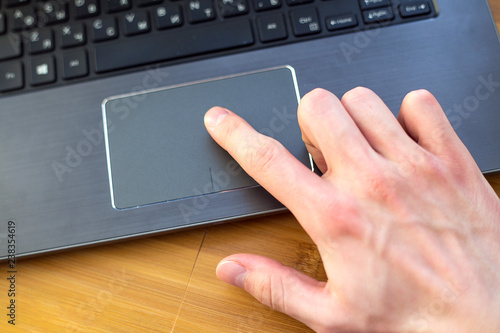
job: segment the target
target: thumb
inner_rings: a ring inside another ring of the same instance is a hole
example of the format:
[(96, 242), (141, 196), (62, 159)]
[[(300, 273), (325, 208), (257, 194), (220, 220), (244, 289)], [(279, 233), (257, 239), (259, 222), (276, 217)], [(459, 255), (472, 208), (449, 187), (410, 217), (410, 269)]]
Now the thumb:
[(319, 319), (324, 309), (332, 309), (331, 299), (325, 286), (327, 282), (320, 282), (290, 267), (285, 266), (277, 261), (266, 257), (248, 254), (237, 254), (225, 258), (218, 264), (216, 272), (218, 278), (227, 283), (242, 288), (263, 304), (297, 319), (314, 329), (318, 327)]

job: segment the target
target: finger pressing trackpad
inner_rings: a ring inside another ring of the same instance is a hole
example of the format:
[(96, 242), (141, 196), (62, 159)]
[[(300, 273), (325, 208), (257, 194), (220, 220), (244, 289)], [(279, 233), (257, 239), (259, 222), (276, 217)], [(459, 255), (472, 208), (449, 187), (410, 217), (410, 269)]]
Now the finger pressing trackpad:
[(257, 130), (280, 141), (291, 153), (310, 168), (309, 157), (302, 141), (296, 114), (299, 98), (293, 69), (289, 66), (274, 69), (151, 91), (109, 98), (103, 102), (103, 117), (106, 124), (106, 145), (112, 204), (115, 209), (125, 209), (257, 185), (222, 148), (217, 145), (206, 131), (203, 120), (205, 112), (213, 106), (223, 106), (242, 116)]

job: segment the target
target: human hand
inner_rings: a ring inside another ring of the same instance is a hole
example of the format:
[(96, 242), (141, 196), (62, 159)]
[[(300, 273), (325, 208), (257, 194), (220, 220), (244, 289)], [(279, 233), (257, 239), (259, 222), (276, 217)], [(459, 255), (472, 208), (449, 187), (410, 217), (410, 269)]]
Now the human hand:
[(327, 91), (317, 89), (304, 96), (298, 108), (298, 118), (305, 144), (323, 174), (319, 177), (294, 158), (279, 142), (258, 133), (234, 113), (216, 106), (205, 115), (205, 124), (210, 134), (248, 173), (291, 211), (318, 247), (328, 280), (321, 282), (269, 258), (247, 254), (232, 255), (222, 260), (217, 267), (217, 276), (224, 281), (244, 289), (264, 304), (294, 317), (319, 332), (500, 332), (500, 201), (453, 130), (437, 101), (426, 91), (415, 91), (405, 96), (397, 120), (378, 96), (368, 89), (357, 88), (345, 94), (341, 101)]

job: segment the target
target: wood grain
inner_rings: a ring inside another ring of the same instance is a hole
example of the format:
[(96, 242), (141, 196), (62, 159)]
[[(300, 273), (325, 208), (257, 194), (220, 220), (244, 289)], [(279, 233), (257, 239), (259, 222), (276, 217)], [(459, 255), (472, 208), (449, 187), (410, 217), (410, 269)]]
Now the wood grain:
[[(219, 260), (232, 253), (247, 252), (269, 256), (321, 280), (326, 279), (317, 249), (291, 214), (282, 214), (224, 225), (98, 247), (18, 261), (16, 280), (16, 327), (8, 325), (5, 314), (8, 303), (7, 292), (9, 288), (5, 264), (1, 267), (0, 278), (0, 332), (311, 332), (304, 325), (289, 317), (261, 305), (250, 296), (238, 289), (218, 281), (215, 276), (215, 268)], [(491, 0), (490, 4), (498, 27), (500, 27), (500, 0)], [(486, 177), (500, 196), (500, 175)]]
[[(245, 292), (214, 279), (214, 273), (217, 263), (224, 257), (234, 253), (252, 253), (266, 256), (279, 260), (284, 264), (298, 269), (321, 280), (326, 280), (320, 257), (316, 247), (290, 213), (209, 228), (187, 291), (183, 306), (176, 324), (176, 332), (303, 332), (310, 331), (307, 327), (291, 318), (261, 305)], [(205, 292), (210, 289), (210, 293)]]
[(205, 231), (200, 229), (181, 233), (132, 241), (18, 261), (16, 279), (16, 323), (15, 330), (5, 319), (8, 286), (5, 280), (5, 265), (2, 265), (1, 298), (1, 309), (0, 332), (110, 332), (125, 331), (130, 332), (171, 331), (179, 310)]

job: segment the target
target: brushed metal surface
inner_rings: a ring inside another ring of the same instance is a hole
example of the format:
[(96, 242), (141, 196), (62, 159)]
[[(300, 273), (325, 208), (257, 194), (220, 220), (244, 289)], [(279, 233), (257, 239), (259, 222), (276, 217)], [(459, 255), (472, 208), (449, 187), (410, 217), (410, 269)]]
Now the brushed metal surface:
[[(102, 129), (101, 104), (105, 97), (284, 65), (295, 67), (300, 93), (304, 94), (315, 87), (323, 87), (339, 95), (356, 86), (367, 86), (379, 94), (396, 114), (404, 95), (413, 89), (426, 88), (436, 95), (458, 133), (473, 155), (483, 172), (497, 171), (500, 167), (500, 49), (497, 35), (485, 0), (438, 0), (440, 13), (437, 18), (306, 42), (162, 68), (154, 68), (130, 74), (0, 99), (0, 229), (0, 259), (7, 256), (6, 236), (8, 220), (16, 221), (17, 256), (22, 256), (145, 234), (176, 230), (189, 226), (222, 221), (227, 219), (284, 209), (279, 203), (259, 187), (192, 198), (125, 211), (116, 211), (111, 206)], [(141, 102), (132, 98), (126, 104), (132, 110)]]

